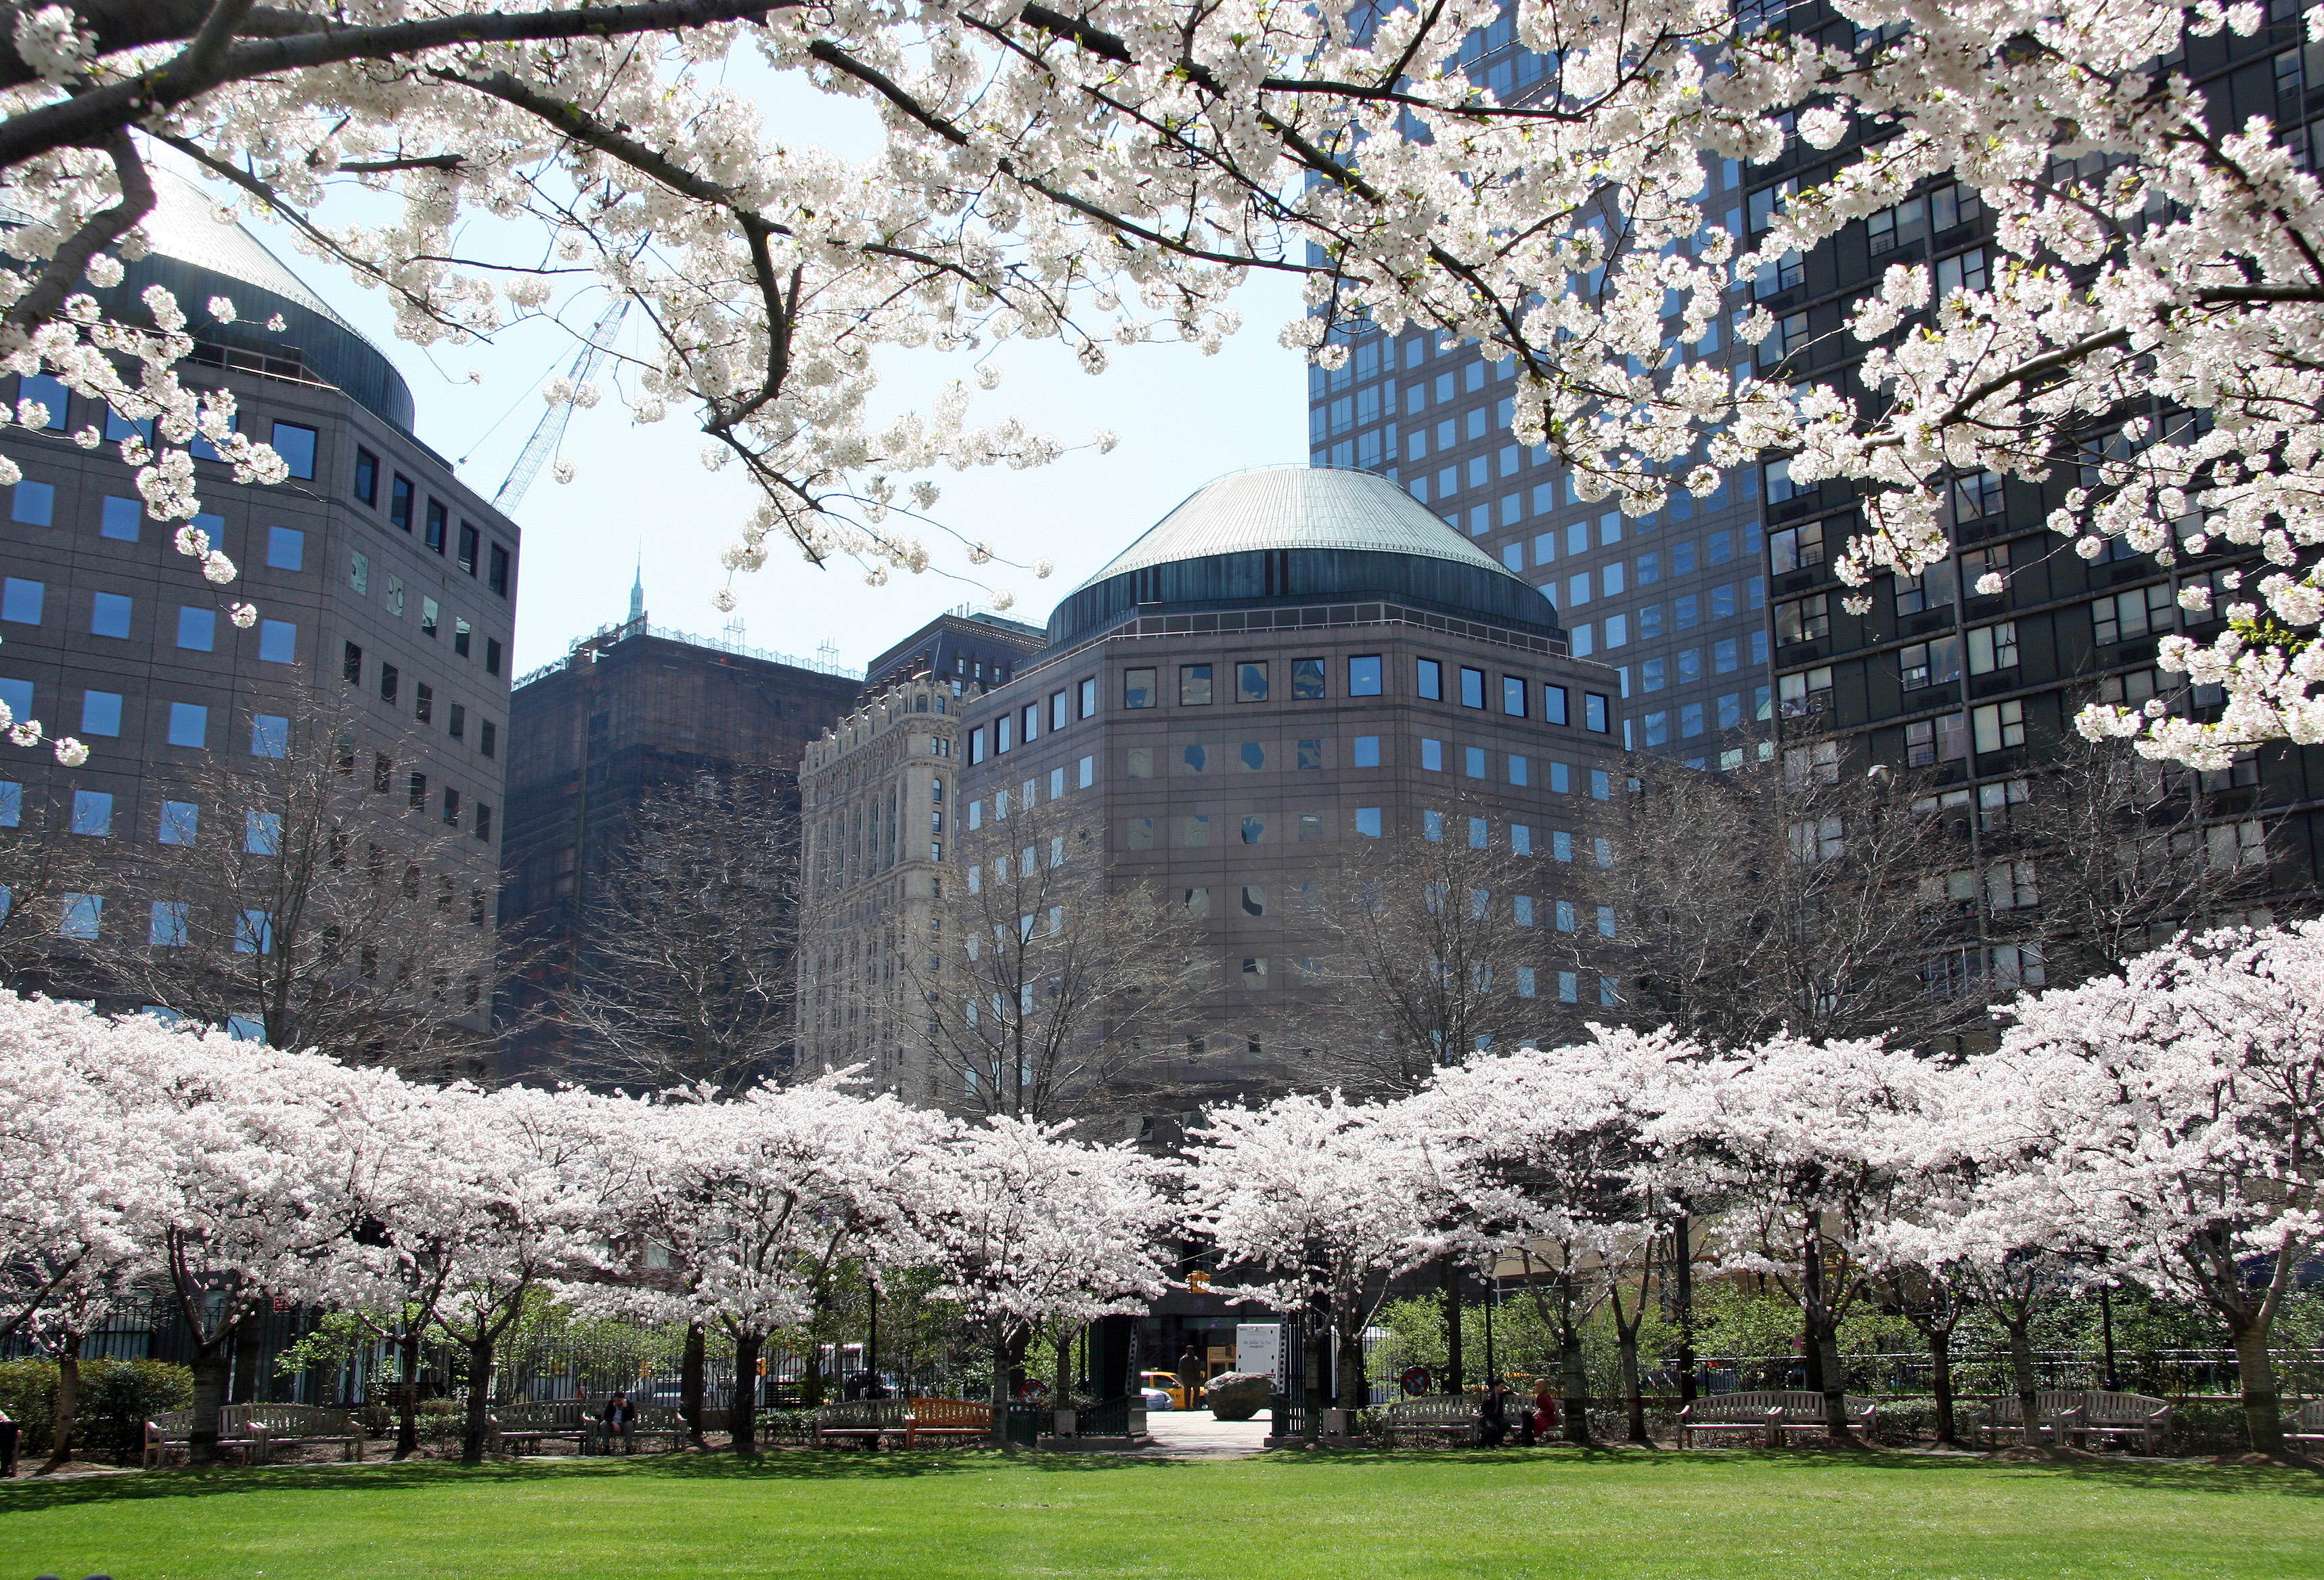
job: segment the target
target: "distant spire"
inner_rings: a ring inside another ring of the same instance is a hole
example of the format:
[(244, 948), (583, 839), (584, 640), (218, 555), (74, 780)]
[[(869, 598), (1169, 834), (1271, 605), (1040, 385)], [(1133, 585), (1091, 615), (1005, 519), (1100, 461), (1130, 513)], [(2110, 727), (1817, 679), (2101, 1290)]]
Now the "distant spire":
[(645, 608), (641, 568), (642, 563), (641, 544), (638, 550), (637, 566), (630, 597), (628, 619), (632, 623), (643, 617)]

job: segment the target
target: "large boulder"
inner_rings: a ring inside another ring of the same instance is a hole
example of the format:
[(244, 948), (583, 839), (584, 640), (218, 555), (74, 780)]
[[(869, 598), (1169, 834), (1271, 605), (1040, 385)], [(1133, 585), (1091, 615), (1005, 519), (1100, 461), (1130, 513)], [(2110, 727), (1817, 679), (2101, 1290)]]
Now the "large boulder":
[(1265, 1373), (1227, 1372), (1212, 1379), (1205, 1389), (1205, 1399), (1216, 1419), (1237, 1421), (1251, 1419), (1266, 1408), (1276, 1386), (1272, 1376)]

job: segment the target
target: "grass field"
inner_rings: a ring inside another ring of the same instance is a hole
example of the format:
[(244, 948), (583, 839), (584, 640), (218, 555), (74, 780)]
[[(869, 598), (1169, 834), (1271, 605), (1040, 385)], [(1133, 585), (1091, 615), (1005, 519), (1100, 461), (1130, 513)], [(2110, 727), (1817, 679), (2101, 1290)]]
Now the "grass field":
[(0, 1487), (0, 1580), (106, 1573), (120, 1580), (540, 1577), (544, 1580), (678, 1580), (714, 1575), (904, 1577), (1185, 1576), (1283, 1580), (1508, 1575), (1670, 1580), (1843, 1576), (1940, 1580), (2324, 1576), (2324, 1474), (2208, 1465), (2024, 1465), (1899, 1455), (1569, 1454), (1287, 1455), (1204, 1464), (955, 1454), (776, 1454), (748, 1466), (720, 1456), (487, 1465), (232, 1469)]

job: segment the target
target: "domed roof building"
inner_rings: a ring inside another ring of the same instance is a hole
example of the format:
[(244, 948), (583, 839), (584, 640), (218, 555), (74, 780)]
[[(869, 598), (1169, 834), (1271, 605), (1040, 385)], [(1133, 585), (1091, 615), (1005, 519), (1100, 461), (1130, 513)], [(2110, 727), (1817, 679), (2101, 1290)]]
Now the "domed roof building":
[(1484, 553), (1393, 483), (1368, 472), (1292, 467), (1232, 473), (1194, 491), (1058, 605), (1048, 625), (1053, 646), (1069, 645), (1116, 622), (1131, 610), (1251, 607), (1292, 599), (1394, 598), (1451, 614), (1506, 624), (1546, 636), (1560, 635), (1555, 611), (1545, 594)]

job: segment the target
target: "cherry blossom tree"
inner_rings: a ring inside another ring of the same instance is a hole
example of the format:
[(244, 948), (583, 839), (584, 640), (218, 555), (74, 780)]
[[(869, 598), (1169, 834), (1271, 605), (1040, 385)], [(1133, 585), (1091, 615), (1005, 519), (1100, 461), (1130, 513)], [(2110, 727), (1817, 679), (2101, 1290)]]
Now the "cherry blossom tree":
[(1717, 1220), (1714, 1255), (1725, 1270), (1766, 1276), (1800, 1307), (1809, 1387), (1824, 1394), (1828, 1433), (1835, 1443), (1855, 1443), (1845, 1410), (1846, 1380), (1836, 1337), (1849, 1311), (1870, 1297), (1885, 1262), (1876, 1254), (1877, 1238), (1912, 1185), (1904, 1135), (1918, 1123), (1932, 1067), (1911, 1054), (1889, 1050), (1872, 1040), (1812, 1041), (1780, 1032), (1735, 1058), (1697, 1066), (1692, 1080), (1668, 1087), (1661, 1110), (1642, 1127), (1646, 1141), (1670, 1156), (1693, 1158), (1723, 1186), (1724, 1209)]
[(2278, 1388), (2268, 1346), (2272, 1326), (2297, 1270), (2324, 1242), (2324, 922), (2282, 929), (2225, 929), (2179, 942), (2133, 961), (2124, 974), (2019, 1002), (1997, 1054), (1964, 1067), (1954, 1101), (1978, 1155), (2014, 1167), (1995, 1209), (2012, 1239), (2107, 1251), (2109, 1272), (2212, 1311), (2234, 1344), (2247, 1431), (2255, 1452), (2283, 1453)]
[(1167, 1167), (1129, 1146), (1092, 1146), (1069, 1140), (1065, 1127), (995, 1115), (973, 1126), (954, 1124), (937, 1143), (923, 1148), (899, 1177), (901, 1210), (895, 1231), (918, 1244), (909, 1254), (938, 1276), (933, 1297), (955, 1302), (989, 1348), (992, 1363), (993, 1442), (1005, 1446), (1009, 1375), (1028, 1336), (1043, 1326), (1079, 1326), (1109, 1315), (1138, 1313), (1166, 1288), (1167, 1249), (1162, 1239), (1176, 1215), (1163, 1188)]
[(1229, 1297), (1263, 1300), (1278, 1311), (1307, 1313), (1314, 1354), (1307, 1372), (1315, 1389), (1334, 1374), (1325, 1348), (1337, 1334), (1336, 1409), (1358, 1409), (1366, 1400), (1361, 1335), (1388, 1293), (1389, 1275), (1426, 1260), (1432, 1169), (1415, 1132), (1390, 1106), (1352, 1103), (1335, 1093), (1287, 1095), (1263, 1105), (1213, 1108), (1192, 1136), (1186, 1180), (1187, 1223), (1213, 1246), (1225, 1267), (1249, 1269), (1244, 1283), (1213, 1287)]

